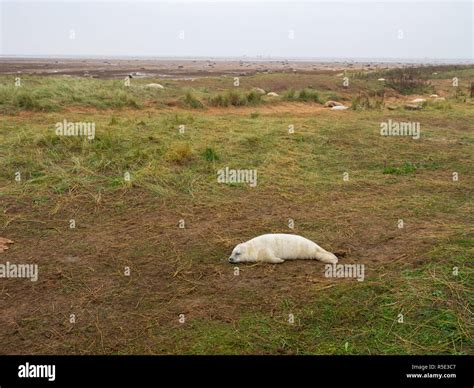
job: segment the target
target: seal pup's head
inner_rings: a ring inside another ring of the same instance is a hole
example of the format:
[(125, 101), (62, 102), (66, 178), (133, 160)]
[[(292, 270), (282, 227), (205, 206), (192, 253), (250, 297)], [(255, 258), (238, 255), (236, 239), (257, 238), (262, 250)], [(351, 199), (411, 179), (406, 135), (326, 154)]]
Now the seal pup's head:
[(231, 255), (228, 260), (231, 263), (235, 263), (244, 262), (248, 260), (246, 253), (247, 253), (247, 248), (246, 243), (240, 243), (234, 248)]

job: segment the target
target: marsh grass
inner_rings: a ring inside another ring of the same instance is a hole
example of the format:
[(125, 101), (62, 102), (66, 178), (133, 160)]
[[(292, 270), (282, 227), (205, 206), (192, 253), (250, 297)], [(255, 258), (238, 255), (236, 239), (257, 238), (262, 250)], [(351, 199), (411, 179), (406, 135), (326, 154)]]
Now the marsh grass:
[(208, 98), (208, 102), (210, 106), (219, 107), (225, 107), (232, 106), (236, 107), (245, 106), (255, 106), (263, 103), (261, 94), (260, 94), (255, 91), (251, 91), (247, 93), (235, 90), (231, 90), (224, 93), (218, 93)]
[(351, 109), (356, 110), (369, 110), (373, 109), (380, 110), (384, 107), (384, 91), (382, 90), (366, 94), (367, 93), (360, 93), (356, 96), (352, 98), (351, 103)]
[(286, 91), (284, 95), (284, 99), (288, 101), (312, 102), (316, 103), (323, 104), (325, 101), (317, 91), (307, 88), (297, 91), (291, 89)]
[(210, 147), (206, 148), (203, 155), (206, 161), (207, 160), (209, 162), (213, 162), (219, 160), (219, 158), (216, 152), (213, 148), (208, 148)]
[(183, 106), (188, 108), (195, 109), (200, 109), (204, 108), (204, 104), (196, 97), (194, 95), (191, 91), (187, 91), (185, 96), (183, 100)]

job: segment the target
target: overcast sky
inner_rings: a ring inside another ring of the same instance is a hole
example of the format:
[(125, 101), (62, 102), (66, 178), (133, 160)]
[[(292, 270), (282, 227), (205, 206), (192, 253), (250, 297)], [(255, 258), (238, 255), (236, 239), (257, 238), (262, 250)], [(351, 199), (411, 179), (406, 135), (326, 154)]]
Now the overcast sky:
[(127, 2), (97, 1), (82, 2), (8, 1), (0, 0), (0, 55), (82, 56), (225, 57), (259, 56), (281, 58), (355, 58), (454, 59), (473, 59), (473, 1), (424, 1), (415, 3), (406, 1), (370, 2), (351, 1), (341, 2), (240, 1), (236, 2), (222, 1), (203, 2), (193, 1), (166, 2), (158, 1)]

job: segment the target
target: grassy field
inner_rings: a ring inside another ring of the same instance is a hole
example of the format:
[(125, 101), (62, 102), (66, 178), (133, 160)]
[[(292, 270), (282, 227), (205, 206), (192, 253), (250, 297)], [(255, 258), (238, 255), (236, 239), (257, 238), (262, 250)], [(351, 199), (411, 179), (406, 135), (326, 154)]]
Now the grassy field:
[[(473, 287), (474, 101), (467, 90), (474, 76), (473, 67), (425, 69), (416, 74), (430, 82), (409, 94), (376, 80), (387, 73), (368, 74), (346, 72), (351, 85), (344, 89), (341, 78), (332, 72), (261, 74), (241, 78), (237, 88), (232, 77), (202, 78), (194, 80), (132, 79), (128, 88), (119, 80), (23, 76), (21, 87), (15, 87), (13, 77), (0, 76), (0, 235), (16, 242), (0, 256), (2, 262), (39, 264), (39, 280), (0, 279), (0, 337), (2, 354), (462, 354), (473, 354)], [(299, 233), (338, 255), (341, 264), (364, 263), (365, 280), (325, 278), (323, 264), (316, 261), (297, 261), (276, 265), (239, 265), (239, 275), (226, 260), (236, 244), (264, 233)], [(388, 120), (420, 123), (421, 138), (380, 136), (380, 124)], [(217, 170), (225, 168), (258, 170), (258, 185), (217, 183)], [(55, 135), (55, 122), (95, 122), (95, 138)], [(420, 111), (404, 110), (403, 104), (419, 96), (428, 99)], [(354, 108), (336, 112), (322, 106), (328, 98)], [(361, 96), (370, 102), (385, 89), (383, 104), (359, 104)], [(254, 87), (278, 93), (278, 97), (259, 96)], [(434, 92), (446, 99), (435, 103), (427, 97)], [(165, 89), (145, 88), (151, 81), (161, 83)], [(452, 77), (459, 77), (459, 87), (452, 88)], [(294, 230), (288, 227), (289, 218), (294, 220)], [(460, 179), (453, 182), (453, 171)]]

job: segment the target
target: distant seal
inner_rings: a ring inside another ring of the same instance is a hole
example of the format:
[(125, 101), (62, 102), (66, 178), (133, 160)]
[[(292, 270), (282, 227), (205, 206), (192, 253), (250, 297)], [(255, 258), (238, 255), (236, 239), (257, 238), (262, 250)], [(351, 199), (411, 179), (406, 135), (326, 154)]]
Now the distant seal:
[(335, 264), (339, 261), (335, 255), (325, 250), (312, 241), (301, 236), (288, 234), (266, 234), (254, 238), (246, 242), (238, 244), (233, 250), (231, 255), (228, 259), (230, 263), (249, 262), (257, 262), (282, 263), (286, 260), (295, 259), (315, 259), (326, 263)]

